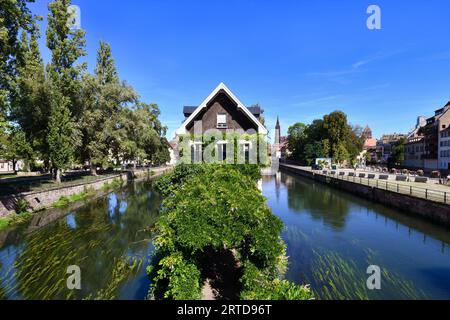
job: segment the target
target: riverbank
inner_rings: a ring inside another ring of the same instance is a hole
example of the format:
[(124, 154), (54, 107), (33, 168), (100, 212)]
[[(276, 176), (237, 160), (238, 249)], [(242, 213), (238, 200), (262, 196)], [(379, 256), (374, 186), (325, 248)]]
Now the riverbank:
[(115, 186), (127, 184), (131, 181), (137, 181), (154, 178), (160, 176), (172, 168), (170, 167), (160, 167), (147, 170), (130, 171), (110, 176), (90, 182), (52, 188), (42, 191), (21, 193), (17, 194), (0, 197), (0, 230), (14, 225), (23, 223), (29, 219), (33, 213), (39, 212), (54, 207), (64, 206), (66, 204), (87, 198), (91, 198), (100, 191), (109, 189)]
[[(347, 177), (336, 172), (333, 175), (315, 172), (299, 166), (283, 164), (280, 164), (280, 169), (289, 172), (305, 177), (360, 196), (373, 201), (401, 210), (406, 213), (422, 217), (443, 225), (450, 226), (450, 207), (447, 203), (447, 194), (443, 193), (443, 198), (444, 202), (435, 201), (430, 195), (434, 190), (424, 188), (426, 197), (420, 197), (418, 193), (413, 192), (413, 187), (409, 186), (402, 188), (402, 183), (397, 183), (395, 189), (390, 189), (390, 185), (388, 181), (384, 181), (372, 178), (354, 177)], [(402, 193), (403, 189), (407, 192)]]

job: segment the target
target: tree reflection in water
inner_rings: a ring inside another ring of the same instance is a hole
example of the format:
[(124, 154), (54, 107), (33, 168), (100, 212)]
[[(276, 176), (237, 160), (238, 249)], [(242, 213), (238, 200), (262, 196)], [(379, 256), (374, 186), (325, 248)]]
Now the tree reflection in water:
[[(128, 186), (123, 190), (111, 193), (106, 197), (91, 202), (65, 217), (56, 221), (44, 228), (27, 235), (22, 228), (8, 238), (14, 239), (14, 243), (6, 244), (0, 251), (0, 263), (6, 265), (3, 260), (7, 261), (11, 256), (5, 252), (10, 246), (20, 244), (21, 248), (13, 262), (9, 264), (13, 271), (9, 273), (0, 266), (0, 297), (27, 299), (72, 299), (95, 298), (109, 299), (118, 298), (121, 283), (141, 270), (143, 265), (152, 249), (149, 229), (156, 222), (160, 201), (159, 195), (152, 192), (149, 183), (141, 183)], [(66, 289), (67, 269), (69, 265), (78, 265), (81, 269), (81, 282), (82, 288), (79, 292)]]
[(289, 189), (288, 196), (288, 202), (289, 208), (298, 212), (303, 213), (307, 212), (315, 220), (321, 220), (328, 226), (336, 230), (339, 230), (344, 228), (350, 208), (350, 204), (347, 199), (335, 190), (324, 186), (311, 180), (300, 180), (292, 176), (281, 174), (281, 182)]

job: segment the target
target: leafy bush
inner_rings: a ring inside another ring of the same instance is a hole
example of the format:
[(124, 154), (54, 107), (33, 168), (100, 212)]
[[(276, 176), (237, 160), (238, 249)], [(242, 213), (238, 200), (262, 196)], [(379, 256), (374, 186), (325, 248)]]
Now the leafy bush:
[(15, 208), (16, 206), (15, 210), (17, 214), (20, 214), (28, 212), (29, 206), (28, 202), (24, 199), (19, 199), (17, 202)]
[[(273, 297), (301, 297), (308, 290), (276, 279), (285, 271), (287, 264), (284, 242), (279, 238), (283, 225), (280, 219), (273, 215), (257, 186), (256, 181), (260, 176), (260, 170), (258, 166), (245, 165), (239, 166), (211, 165), (180, 165), (172, 173), (156, 181), (155, 187), (165, 198), (162, 204), (161, 215), (156, 225), (157, 233), (154, 242), (157, 250), (153, 265), (148, 271), (152, 280), (151, 295), (156, 298), (175, 299), (200, 299), (202, 276), (202, 257), (207, 249), (236, 251), (236, 257), (245, 265), (251, 266), (243, 280), (244, 286), (243, 297), (261, 297), (273, 291)], [(256, 282), (263, 284), (267, 292), (254, 291)]]
[(207, 171), (212, 171), (220, 169), (227, 169), (238, 170), (242, 174), (256, 181), (261, 178), (261, 174), (260, 167), (256, 165), (251, 165), (247, 164), (243, 165), (235, 165), (231, 167), (226, 165), (215, 164), (211, 165), (203, 164), (204, 165), (192, 164), (182, 164), (175, 167), (175, 169), (170, 173), (162, 176), (157, 180), (155, 182), (154, 187), (163, 197), (167, 197), (172, 194), (175, 190), (183, 185), (186, 180), (193, 177), (206, 172)]
[(244, 271), (241, 280), (243, 289), (241, 293), (241, 299), (246, 300), (310, 300), (314, 298), (312, 292), (308, 286), (297, 285), (285, 280), (281, 280), (277, 278), (273, 278), (273, 276), (262, 271), (249, 261), (244, 264)]
[(201, 298), (201, 276), (198, 267), (193, 263), (185, 261), (183, 255), (179, 251), (160, 259), (155, 267), (151, 266), (147, 268), (147, 272), (152, 280), (160, 286), (153, 286), (152, 296), (165, 299), (186, 300), (197, 300)]
[(5, 217), (0, 218), (0, 230), (7, 228), (14, 225), (19, 225), (24, 223), (28, 221), (31, 216), (32, 218), (32, 213), (25, 211), (18, 214), (11, 214)]

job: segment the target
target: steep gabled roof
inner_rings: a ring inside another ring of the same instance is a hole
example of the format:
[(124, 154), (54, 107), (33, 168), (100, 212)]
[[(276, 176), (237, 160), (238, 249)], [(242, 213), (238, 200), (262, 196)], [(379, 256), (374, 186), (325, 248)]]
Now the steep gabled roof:
[[(267, 134), (268, 132), (264, 125), (258, 120), (255, 116), (232, 92), (223, 82), (217, 86), (207, 98), (203, 101), (201, 105), (197, 107), (193, 113), (185, 120), (183, 124), (176, 132), (177, 135), (181, 135), (186, 134), (186, 128), (196, 117), (203, 109), (207, 108), (209, 102), (216, 97), (216, 95), (222, 91), (232, 100), (237, 104), (237, 108), (241, 110), (258, 128), (258, 133), (263, 134)], [(187, 109), (186, 109), (183, 111), (192, 111)]]

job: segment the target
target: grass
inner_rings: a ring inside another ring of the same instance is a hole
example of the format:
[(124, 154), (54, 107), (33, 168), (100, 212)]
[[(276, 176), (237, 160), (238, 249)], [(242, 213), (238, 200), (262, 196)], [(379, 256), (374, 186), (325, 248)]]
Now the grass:
[(138, 273), (142, 266), (143, 260), (135, 257), (127, 260), (126, 258), (115, 259), (114, 264), (114, 268), (112, 271), (111, 279), (107, 286), (103, 289), (99, 291), (95, 294), (91, 294), (83, 300), (114, 300), (118, 296), (118, 292), (121, 286), (125, 280), (132, 276), (134, 276)]
[[(22, 224), (28, 221), (31, 216), (32, 218), (33, 213), (28, 211), (28, 204), (23, 200), (19, 200), (16, 206), (16, 213), (11, 214), (5, 217), (0, 218), (0, 230), (2, 230), (12, 226)], [(87, 189), (86, 191), (66, 197), (66, 196), (61, 197), (59, 200), (52, 204), (52, 208), (62, 208), (67, 206), (72, 203), (84, 200), (91, 196), (95, 192), (91, 189)]]
[(84, 200), (94, 195), (95, 195), (96, 191), (94, 189), (90, 188), (84, 188), (86, 189), (82, 192), (77, 194), (75, 194), (68, 196), (62, 196), (59, 200), (54, 203), (53, 203), (52, 207), (57, 208), (65, 207), (66, 206), (72, 203)]
[(18, 225), (27, 222), (32, 215), (32, 213), (28, 212), (24, 212), (22, 213), (16, 214), (12, 214), (8, 216), (0, 218), (0, 230), (2, 230), (14, 225)]
[(117, 175), (118, 174), (104, 174), (106, 175), (94, 176), (89, 176), (89, 175), (71, 178), (66, 178), (59, 184), (54, 181), (50, 178), (31, 182), (32, 181), (24, 181), (9, 183), (5, 182), (4, 181), (0, 192), (0, 196), (20, 193), (27, 192), (36, 192), (54, 188), (59, 188), (82, 184), (86, 184)]
[(18, 177), (19, 176), (13, 173), (9, 173), (11, 174), (0, 174), (0, 180), (4, 180)]
[(108, 191), (117, 189), (122, 187), (124, 183), (122, 179), (118, 178), (114, 178), (110, 183), (105, 183), (102, 187), (102, 191), (106, 192)]
[(88, 192), (83, 192), (81, 193), (72, 195), (67, 197), (65, 196), (63, 196), (51, 206), (55, 207), (53, 208), (59, 208), (64, 207), (72, 203), (79, 201), (85, 200), (88, 196), (89, 195)]
[[(16, 206), (16, 214), (12, 214), (8, 216), (0, 218), (0, 231), (11, 226), (24, 223), (34, 214), (28, 211), (28, 205), (25, 201), (19, 200)], [(52, 208), (62, 208), (67, 206), (72, 203), (85, 200), (96, 192), (94, 190), (89, 188), (84, 191), (80, 193), (69, 196), (62, 196), (59, 200), (52, 204)], [(103, 176), (95, 177), (89, 176), (81, 177), (76, 180), (76, 184), (74, 181), (64, 182), (61, 184), (52, 183), (56, 186), (66, 186), (90, 182), (101, 179), (107, 177), (107, 175)], [(102, 188), (102, 191), (106, 192), (112, 190), (120, 188), (124, 185), (124, 181), (120, 178), (115, 178), (109, 183), (105, 183)]]

